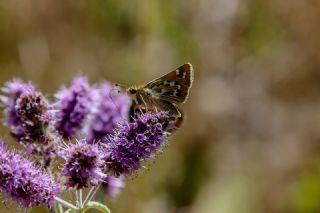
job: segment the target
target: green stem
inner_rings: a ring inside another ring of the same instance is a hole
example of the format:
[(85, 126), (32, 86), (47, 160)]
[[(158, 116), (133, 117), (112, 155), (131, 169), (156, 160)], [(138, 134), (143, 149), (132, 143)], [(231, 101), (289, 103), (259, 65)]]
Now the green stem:
[(79, 203), (80, 209), (83, 208), (83, 204), (82, 193), (82, 189), (80, 189), (79, 192)]
[(90, 189), (91, 194), (88, 194), (87, 199), (86, 197), (84, 204), (83, 202), (83, 206), (86, 206), (88, 202), (92, 201), (91, 200), (94, 196), (98, 190), (101, 184), (100, 183), (91, 193), (91, 191)]
[(86, 202), (89, 202), (89, 198), (90, 198), (92, 193), (95, 191), (96, 187), (91, 187), (91, 188), (86, 197), (83, 204), (84, 206), (88, 203)]
[(67, 207), (68, 208), (75, 209), (79, 209), (77, 207), (70, 203), (58, 197), (55, 197), (55, 201), (56, 201), (63, 206)]
[(63, 209), (62, 205), (59, 203), (58, 204), (58, 211), (59, 213), (63, 213), (64, 212)]
[(79, 198), (79, 191), (77, 190), (75, 191), (76, 199), (76, 205), (78, 208), (82, 208), (80, 207)]

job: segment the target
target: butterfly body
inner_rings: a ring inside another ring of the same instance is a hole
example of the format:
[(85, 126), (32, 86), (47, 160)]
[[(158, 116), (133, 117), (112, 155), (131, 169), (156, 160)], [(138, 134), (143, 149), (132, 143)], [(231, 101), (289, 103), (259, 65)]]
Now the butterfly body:
[(132, 119), (138, 115), (147, 111), (159, 111), (163, 110), (169, 112), (172, 118), (172, 122), (174, 126), (179, 127), (183, 119), (183, 112), (179, 109), (179, 105), (183, 103), (187, 100), (189, 93), (191, 87), (193, 82), (193, 69), (191, 64), (188, 63), (183, 65), (171, 72), (161, 77), (150, 82), (145, 85), (137, 86), (133, 86), (126, 88), (126, 92), (132, 99), (132, 105), (130, 111), (130, 118)]

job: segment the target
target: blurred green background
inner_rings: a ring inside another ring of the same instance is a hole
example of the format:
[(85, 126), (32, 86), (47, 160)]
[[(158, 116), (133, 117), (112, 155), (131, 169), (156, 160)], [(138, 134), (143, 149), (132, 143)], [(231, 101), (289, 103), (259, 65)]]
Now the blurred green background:
[[(126, 181), (127, 186), (117, 199), (105, 200), (114, 213), (255, 213), (273, 212), (316, 213), (320, 211), (320, 1), (312, 0), (188, 0), (134, 0), (130, 1), (118, 0), (0, 0), (0, 85), (16, 76), (32, 81), (51, 98), (60, 85), (69, 83), (76, 74), (86, 74), (92, 83), (105, 79), (126, 84), (141, 84), (160, 76), (189, 61), (194, 65), (195, 78), (189, 101), (183, 106), (186, 116), (184, 125), (171, 139), (168, 146), (140, 172)], [(0, 213), (15, 212), (17, 207), (1, 205)], [(0, 127), (0, 136), (9, 139), (8, 128)], [(40, 206), (30, 212), (46, 212)]]

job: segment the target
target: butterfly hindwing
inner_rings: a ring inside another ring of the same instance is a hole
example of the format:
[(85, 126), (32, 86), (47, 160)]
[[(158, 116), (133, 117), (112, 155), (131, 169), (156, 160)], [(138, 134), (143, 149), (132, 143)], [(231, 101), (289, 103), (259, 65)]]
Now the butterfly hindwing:
[(148, 112), (155, 112), (159, 110), (161, 110), (169, 112), (169, 116), (168, 125), (165, 129), (167, 130), (165, 131), (172, 132), (176, 130), (176, 129), (180, 127), (183, 121), (183, 113), (178, 107), (171, 103), (167, 101), (157, 100), (159, 101), (155, 101), (153, 105), (137, 104), (137, 102), (133, 101), (130, 108), (129, 113), (129, 121), (131, 122), (140, 115), (145, 113)]
[(145, 88), (150, 90), (153, 96), (160, 99), (177, 104), (183, 103), (188, 99), (189, 91), (192, 85), (193, 79), (193, 69), (192, 64), (188, 63), (181, 66), (175, 70), (157, 79), (152, 81), (145, 86)]

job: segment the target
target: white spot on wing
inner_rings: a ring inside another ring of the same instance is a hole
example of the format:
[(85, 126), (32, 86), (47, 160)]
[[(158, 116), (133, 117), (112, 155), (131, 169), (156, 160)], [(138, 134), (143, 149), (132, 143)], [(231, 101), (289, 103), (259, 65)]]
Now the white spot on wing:
[(179, 75), (180, 74), (180, 70), (178, 68), (176, 71), (176, 75)]

